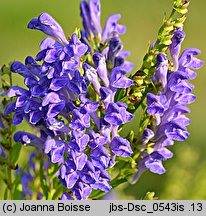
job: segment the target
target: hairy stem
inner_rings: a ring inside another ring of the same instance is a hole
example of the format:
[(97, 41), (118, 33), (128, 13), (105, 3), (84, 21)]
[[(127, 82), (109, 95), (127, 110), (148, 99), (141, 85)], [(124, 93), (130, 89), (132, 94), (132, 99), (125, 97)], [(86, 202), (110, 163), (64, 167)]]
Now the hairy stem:
[[(13, 200), (13, 188), (12, 171), (12, 132), (13, 134), (12, 129), (12, 124), (11, 119), (9, 119), (10, 121), (8, 124), (8, 129), (9, 135), (8, 133), (9, 143), (9, 147), (8, 145), (9, 149), (8, 159), (7, 174), (7, 179), (8, 177), (7, 181), (9, 193), (9, 199)], [(9, 76), (9, 87), (13, 86), (12, 85), (12, 74), (10, 71)]]

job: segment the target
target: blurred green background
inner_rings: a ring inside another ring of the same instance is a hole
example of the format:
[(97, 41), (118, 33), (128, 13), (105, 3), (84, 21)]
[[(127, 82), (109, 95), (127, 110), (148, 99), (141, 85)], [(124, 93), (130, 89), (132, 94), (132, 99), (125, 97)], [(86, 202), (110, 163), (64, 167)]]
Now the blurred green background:
[[(206, 101), (205, 96), (206, 84), (206, 77), (205, 66), (198, 73), (197, 78), (192, 82), (196, 87), (194, 92), (197, 96), (196, 102), (190, 106), (192, 112), (189, 116), (191, 119), (191, 124), (188, 128), (191, 134), (188, 140), (183, 143), (177, 143), (170, 148), (174, 153), (174, 157), (164, 163), (167, 170), (166, 174), (161, 176), (147, 172), (143, 174), (137, 185), (131, 185), (125, 184), (115, 190), (116, 199), (142, 199), (148, 191), (154, 191), (159, 199), (206, 199), (206, 128), (205, 124), (206, 118)], [(61, 24), (67, 36), (71, 34), (76, 27), (81, 27), (81, 20), (79, 14), (79, 4), (80, 0), (17, 0), (0, 0), (0, 45), (1, 49), (0, 56), (0, 65), (6, 64), (11, 61), (16, 60), (23, 61), (27, 55), (35, 56), (39, 49), (39, 45), (41, 41), (45, 36), (42, 32), (27, 29), (27, 24), (31, 18), (38, 16), (42, 12), (48, 12)], [(145, 1), (139, 0), (102, 0), (102, 24), (104, 24), (106, 17), (113, 13), (120, 13), (122, 16), (121, 23), (127, 25), (127, 34), (121, 37), (124, 44), (124, 48), (131, 51), (130, 60), (135, 63), (135, 71), (140, 67), (149, 41), (152, 41), (156, 39), (157, 32), (162, 22), (163, 14), (169, 14), (172, 8), (173, 0), (149, 0)], [(206, 0), (191, 0), (186, 22), (184, 28), (186, 35), (182, 48), (195, 47), (202, 50), (201, 59), (206, 59), (206, 29), (205, 25), (206, 15)], [(134, 121), (133, 124), (128, 125), (128, 129), (137, 127)], [(15, 82), (20, 83), (17, 77)]]

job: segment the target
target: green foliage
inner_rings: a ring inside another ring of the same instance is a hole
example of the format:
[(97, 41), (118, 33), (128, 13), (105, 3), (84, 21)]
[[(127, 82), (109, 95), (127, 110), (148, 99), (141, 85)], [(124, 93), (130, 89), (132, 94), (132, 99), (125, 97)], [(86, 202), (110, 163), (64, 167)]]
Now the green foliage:
[(186, 14), (188, 11), (188, 9), (187, 9), (189, 5), (189, 2), (187, 1), (178, 0), (174, 1), (174, 8), (178, 13), (182, 14)]
[(12, 163), (13, 167), (15, 167), (15, 165), (20, 155), (20, 153), (22, 146), (20, 143), (15, 143), (13, 146), (11, 153)]
[[(4, 115), (4, 111), (7, 105), (11, 102), (12, 102), (12, 99), (10, 99), (5, 95), (8, 90), (12, 85), (12, 77), (10, 69), (9, 70), (10, 66), (6, 66), (4, 64), (1, 68), (0, 73), (0, 78), (1, 82), (0, 91), (4, 93), (0, 95), (1, 102), (2, 100), (1, 107), (1, 116), (4, 125), (3, 128), (0, 128), (0, 136), (2, 140), (1, 141), (0, 145), (3, 150), (6, 153), (5, 157), (0, 157), (0, 170), (2, 178), (3, 179), (6, 186), (6, 189), (3, 197), (12, 199), (14, 194), (13, 193), (13, 179), (14, 171), (18, 166), (15, 165), (19, 155), (13, 155), (16, 153), (20, 152), (20, 148), (15, 146), (14, 148), (13, 143), (13, 134), (15, 130), (15, 126), (12, 126), (12, 121), (13, 117), (12, 115), (6, 116)], [(4, 174), (6, 173), (7, 175)]]
[(144, 200), (156, 200), (157, 198), (155, 196), (155, 192), (147, 192), (146, 197), (145, 195)]

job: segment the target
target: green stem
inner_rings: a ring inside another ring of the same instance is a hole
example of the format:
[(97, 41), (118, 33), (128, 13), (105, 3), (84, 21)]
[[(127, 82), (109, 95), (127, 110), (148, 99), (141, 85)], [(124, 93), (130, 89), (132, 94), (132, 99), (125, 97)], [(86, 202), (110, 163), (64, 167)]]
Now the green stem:
[(177, 10), (173, 9), (168, 19), (172, 19), (176, 11)]
[[(8, 159), (7, 174), (7, 178), (8, 178), (7, 180), (9, 193), (9, 197), (12, 201), (13, 197), (13, 187), (12, 172), (12, 168), (11, 170), (12, 164), (12, 124), (10, 121), (8, 125), (9, 139), (9, 150)], [(10, 71), (9, 76), (9, 82), (10, 82), (9, 84), (11, 88), (12, 85), (12, 74)], [(10, 120), (11, 122), (11, 119)]]

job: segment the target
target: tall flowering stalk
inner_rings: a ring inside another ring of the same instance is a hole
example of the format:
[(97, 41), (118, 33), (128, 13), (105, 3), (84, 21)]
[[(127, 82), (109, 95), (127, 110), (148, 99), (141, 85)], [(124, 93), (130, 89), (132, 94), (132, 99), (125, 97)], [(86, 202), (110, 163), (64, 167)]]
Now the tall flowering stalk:
[[(20, 124), (24, 118), (33, 126), (39, 128), (40, 137), (21, 131), (17, 132), (14, 136), (14, 140), (23, 144), (37, 147), (40, 152), (44, 151), (49, 156), (51, 163), (57, 163), (59, 167), (58, 177), (65, 188), (64, 196), (70, 196), (71, 199), (86, 199), (90, 194), (93, 189), (108, 192), (111, 188), (109, 181), (110, 176), (106, 169), (113, 167), (115, 163), (116, 156), (127, 157), (131, 155), (132, 151), (129, 141), (121, 137), (118, 133), (118, 127), (132, 119), (134, 116), (126, 111), (127, 105), (121, 102), (115, 102), (114, 99), (118, 88), (127, 88), (134, 82), (125, 76), (131, 69), (134, 66), (128, 62), (124, 63), (125, 51), (121, 55), (122, 44), (118, 36), (118, 30), (109, 28), (113, 22), (117, 21), (116, 17), (110, 18), (106, 25), (102, 38), (102, 42), (107, 40), (108, 45), (103, 54), (96, 51), (90, 53), (88, 45), (80, 41), (80, 37), (78, 32), (72, 34), (71, 38), (67, 40), (61, 27), (48, 13), (42, 13), (39, 17), (31, 20), (28, 25), (28, 28), (40, 30), (51, 37), (44, 39), (40, 46), (41, 50), (37, 55), (35, 60), (31, 57), (27, 57), (24, 65), (20, 62), (14, 62), (11, 66), (11, 71), (22, 75), (27, 89), (16, 86), (11, 87), (8, 92), (8, 97), (16, 97), (16, 100), (7, 106), (5, 114), (15, 113), (13, 120), (14, 125)], [(91, 22), (98, 16), (95, 11), (91, 20), (87, 21), (83, 18), (83, 22)], [(81, 2), (82, 14), (86, 13), (83, 4), (88, 4), (85, 2)], [(95, 7), (90, 0), (90, 10), (96, 10)], [(42, 61), (40, 65), (35, 61)], [(90, 39), (82, 37), (82, 40)], [(84, 35), (89, 35), (86, 31)]]
[[(70, 37), (66, 37), (62, 28), (50, 14), (44, 12), (30, 21), (28, 25), (29, 29), (40, 30), (48, 36), (40, 43), (40, 51), (35, 58), (27, 56), (24, 63), (16, 61), (11, 64), (10, 70), (14, 73), (21, 75), (24, 79), (25, 88), (11, 85), (7, 94), (12, 100), (6, 107), (3, 115), (8, 116), (13, 113), (12, 125), (20, 125), (24, 119), (31, 125), (35, 132), (17, 131), (13, 137), (15, 142), (28, 146), (36, 147), (31, 154), (26, 169), (14, 167), (16, 177), (22, 185), (21, 198), (28, 199), (46, 199), (79, 200), (91, 198), (96, 199), (120, 184), (127, 181), (132, 177), (131, 182), (136, 182), (144, 171), (148, 169), (155, 173), (161, 174), (165, 172), (162, 161), (172, 157), (172, 153), (165, 147), (173, 144), (175, 140), (184, 141), (189, 135), (185, 127), (191, 122), (183, 115), (190, 112), (186, 105), (193, 102), (195, 97), (191, 92), (194, 86), (187, 81), (196, 77), (192, 69), (198, 69), (202, 66), (203, 62), (194, 57), (201, 52), (196, 49), (189, 48), (179, 57), (182, 42), (185, 36), (182, 30), (188, 3), (175, 0), (173, 10), (169, 18), (164, 20), (163, 24), (158, 34), (158, 38), (150, 47), (140, 70), (133, 75), (127, 76), (133, 69), (133, 63), (126, 60), (130, 53), (124, 49), (119, 35), (126, 33), (126, 27), (117, 21), (121, 18), (120, 14), (113, 14), (107, 19), (103, 28), (100, 23), (101, 7), (99, 0), (82, 0), (80, 4), (80, 12), (84, 29), (81, 31), (77, 29)], [(125, 137), (119, 135), (123, 125), (133, 119), (134, 113), (140, 106), (145, 107), (138, 134), (131, 133)], [(1, 145), (0, 150), (0, 159), (7, 157)], [(173, 19), (174, 12), (181, 13), (181, 17)], [(172, 58), (172, 62), (168, 61), (167, 50), (169, 50)], [(0, 127), (6, 127), (0, 114)], [(147, 105), (143, 104), (146, 97)], [(10, 165), (7, 173), (10, 173)], [(20, 149), (15, 150), (18, 154)], [(10, 151), (8, 158), (11, 158)]]
[(190, 69), (197, 69), (202, 68), (203, 62), (195, 57), (196, 55), (200, 54), (200, 50), (193, 48), (189, 48), (183, 51), (182, 55), (178, 58), (180, 45), (182, 40), (179, 40), (179, 35), (184, 35), (183, 31), (178, 29), (173, 36), (173, 42), (170, 46), (171, 57), (177, 61), (173, 64), (177, 66), (177, 71), (171, 71), (168, 69), (169, 65), (169, 61), (165, 55), (161, 53), (157, 55), (157, 69), (153, 79), (157, 86), (161, 82), (162, 86), (161, 90), (156, 95), (152, 93), (147, 93), (147, 114), (153, 118), (153, 119), (144, 130), (143, 133), (141, 143), (142, 152), (140, 160), (138, 164), (138, 171), (133, 177), (132, 182), (135, 183), (144, 171), (148, 169), (152, 172), (160, 174), (164, 174), (165, 170), (162, 164), (162, 160), (167, 160), (173, 156), (172, 152), (165, 147), (174, 145), (174, 141), (184, 141), (188, 138), (189, 134), (186, 127), (190, 124), (190, 119), (184, 115), (190, 113), (190, 109), (186, 105), (194, 102), (196, 97), (191, 92), (195, 86), (188, 82), (189, 79), (193, 79), (196, 77), (196, 73)]

